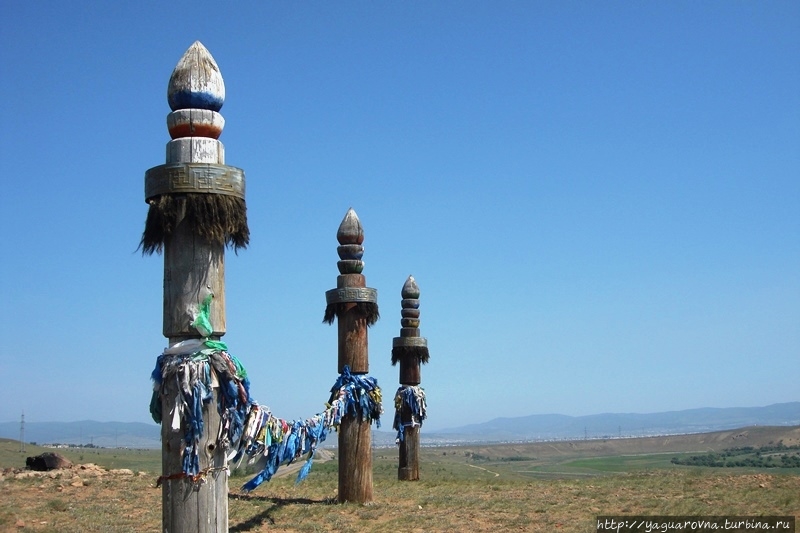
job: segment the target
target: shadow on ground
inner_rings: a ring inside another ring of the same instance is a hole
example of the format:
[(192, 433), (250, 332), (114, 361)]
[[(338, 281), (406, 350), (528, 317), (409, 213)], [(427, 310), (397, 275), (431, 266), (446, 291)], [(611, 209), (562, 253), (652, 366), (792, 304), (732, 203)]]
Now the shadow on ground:
[(272, 504), (261, 512), (247, 520), (239, 524), (229, 526), (229, 532), (233, 533), (251, 531), (266, 523), (271, 525), (275, 525), (275, 521), (271, 515), (276, 510), (284, 506), (296, 504), (305, 505), (332, 505), (337, 502), (332, 499), (317, 500), (305, 498), (283, 498), (251, 495), (247, 494), (235, 494), (229, 493), (229, 499), (244, 501), (267, 502)]

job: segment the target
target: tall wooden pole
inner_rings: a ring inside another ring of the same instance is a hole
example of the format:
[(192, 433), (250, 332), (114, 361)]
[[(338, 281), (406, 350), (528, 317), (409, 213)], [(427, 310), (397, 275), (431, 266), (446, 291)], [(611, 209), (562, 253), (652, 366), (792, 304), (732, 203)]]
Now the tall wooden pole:
[[(377, 290), (366, 287), (365, 277), (361, 274), (364, 265), (362, 261), (364, 236), (363, 229), (355, 211), (351, 208), (347, 212), (337, 232), (337, 239), (340, 245), (337, 249), (340, 260), (337, 264), (340, 274), (337, 278), (337, 288), (326, 292), (326, 307), (325, 321), (332, 324), (334, 317), (338, 319), (338, 373), (343, 373), (347, 365), (353, 375), (367, 374), (369, 369), (367, 328), (379, 318), (377, 303)], [(371, 428), (370, 421), (348, 414), (342, 419), (338, 437), (339, 460), (338, 502), (370, 503), (373, 499)]]
[(401, 326), (400, 337), (393, 338), (392, 361), (393, 365), (399, 363), (399, 381), (401, 385), (397, 392), (395, 399), (396, 410), (394, 428), (398, 430), (399, 459), (398, 480), (419, 480), (419, 433), (421, 425), (426, 416), (426, 402), (424, 392), (421, 388), (421, 363), (427, 363), (429, 356), (426, 338), (420, 337), (419, 302), (420, 290), (413, 276), (409, 276), (401, 291)]
[[(225, 99), (224, 83), (214, 58), (200, 42), (195, 42), (181, 58), (169, 80), (168, 101), (172, 111), (166, 119), (171, 139), (167, 144), (166, 163), (148, 170), (145, 176), (145, 196), (150, 208), (141, 245), (145, 253), (164, 252), (163, 334), (171, 347), (190, 339), (219, 340), (226, 330), (225, 307), (224, 250), (226, 243), (237, 248), (246, 246), (249, 240), (244, 203), (244, 172), (224, 164), (224, 146), (218, 139), (225, 122), (218, 112)], [(213, 390), (213, 400), (202, 403), (202, 435), (195, 446), (199, 462), (197, 476), (186, 475), (182, 456), (186, 447), (195, 444), (186, 440), (187, 422), (177, 416), (176, 398), (180, 395), (177, 379), (163, 383), (161, 394), (162, 430), (162, 531), (171, 533), (228, 531), (228, 475), (224, 450), (216, 444), (220, 418), (217, 408), (218, 388)], [(205, 305), (204, 324), (195, 322)]]

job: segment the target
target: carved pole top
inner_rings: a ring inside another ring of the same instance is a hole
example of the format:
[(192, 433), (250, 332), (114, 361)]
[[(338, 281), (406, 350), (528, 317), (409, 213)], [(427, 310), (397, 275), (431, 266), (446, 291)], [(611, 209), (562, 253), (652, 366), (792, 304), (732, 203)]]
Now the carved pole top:
[(363, 258), (364, 250), (363, 246), (364, 234), (359, 218), (353, 209), (349, 208), (337, 231), (337, 239), (339, 243), (337, 250), (339, 258), (337, 265), (340, 274), (337, 278), (337, 288), (326, 292), (327, 307), (323, 321), (331, 325), (336, 315), (342, 307), (340, 304), (355, 304), (360, 308), (360, 312), (367, 318), (367, 325), (371, 326), (378, 320), (379, 316), (377, 301), (377, 290), (365, 286), (366, 280), (362, 273), (364, 266)]
[(172, 111), (167, 117), (167, 126), (170, 136), (174, 142), (168, 143), (167, 156), (167, 163), (198, 163), (224, 165), (224, 146), (218, 140), (226, 123), (219, 111), (225, 100), (225, 86), (217, 64), (209, 52), (200, 42), (196, 41), (191, 45), (178, 62), (169, 79), (167, 94), (168, 103)]
[(151, 206), (140, 245), (145, 254), (160, 252), (178, 224), (185, 219), (191, 221), (195, 231), (211, 243), (232, 246), (236, 249), (246, 247), (249, 241), (246, 213), (244, 171), (225, 164), (225, 148), (219, 138), (226, 123), (219, 111), (225, 100), (225, 87), (219, 68), (210, 52), (197, 40), (186, 51), (175, 66), (168, 83), (167, 98), (171, 111), (165, 119), (171, 140), (166, 145), (165, 164), (149, 169), (145, 175), (145, 201)]
[(195, 41), (187, 50), (181, 58), (173, 71), (169, 81), (167, 94), (170, 107), (173, 111), (192, 108), (219, 111), (225, 100), (225, 89), (224, 82), (217, 64), (209, 52), (201, 42)]
[[(420, 294), (420, 290), (413, 276), (410, 275), (405, 282), (401, 290), (401, 309), (401, 340), (396, 339), (394, 345), (397, 346), (397, 342), (409, 342), (408, 338), (419, 337), (420, 315), (420, 303), (419, 298)], [(421, 341), (411, 341), (416, 343)]]
[(338, 229), (337, 234), (337, 239), (340, 245), (345, 245), (349, 244), (362, 245), (364, 238), (364, 234), (362, 225), (355, 211), (351, 208), (349, 208)]
[(420, 295), (420, 290), (413, 276), (409, 275), (401, 290), (401, 295), (403, 299), (418, 299)]
[[(393, 366), (407, 355), (413, 355), (418, 362), (427, 363), (429, 358), (426, 338), (420, 336), (420, 290), (413, 276), (409, 275), (401, 290), (401, 326), (400, 337), (393, 338), (392, 361)], [(401, 365), (401, 382), (407, 384), (419, 384), (418, 366), (416, 362), (413, 366)], [(414, 375), (404, 373), (404, 369), (408, 371), (413, 370)]]
[(363, 228), (357, 215), (353, 209), (349, 208), (337, 231), (337, 239), (340, 245), (336, 248), (340, 259), (337, 264), (340, 274), (359, 274), (363, 271), (364, 265), (362, 260), (364, 249), (362, 245), (364, 238)]

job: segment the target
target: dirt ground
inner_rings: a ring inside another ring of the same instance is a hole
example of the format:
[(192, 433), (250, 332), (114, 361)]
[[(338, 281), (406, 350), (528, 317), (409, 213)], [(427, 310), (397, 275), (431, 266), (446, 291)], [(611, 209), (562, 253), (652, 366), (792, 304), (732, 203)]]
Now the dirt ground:
[[(336, 504), (336, 477), (330, 467), (298, 486), (291, 478), (276, 479), (246, 496), (235, 489), (240, 480), (232, 479), (229, 506), (230, 531), (274, 532), (279, 531), (554, 531), (595, 532), (597, 515), (748, 515), (771, 514), (800, 516), (800, 476), (764, 474), (723, 475), (705, 473), (695, 470), (617, 475), (579, 479), (507, 481), (486, 472), (486, 479), (432, 479), (416, 482), (401, 482), (379, 475), (375, 481), (375, 501), (370, 505)], [(75, 532), (122, 532), (159, 531), (161, 526), (161, 490), (155, 487), (155, 475), (122, 470), (110, 471), (85, 465), (48, 473), (6, 472), (0, 481), (0, 531)]]

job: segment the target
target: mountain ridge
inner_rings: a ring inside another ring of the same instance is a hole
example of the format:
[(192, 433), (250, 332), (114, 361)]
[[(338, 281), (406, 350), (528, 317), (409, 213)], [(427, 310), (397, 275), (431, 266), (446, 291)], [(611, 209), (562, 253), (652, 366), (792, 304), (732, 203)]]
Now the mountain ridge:
[[(789, 426), (800, 425), (800, 402), (788, 402), (759, 407), (743, 407), (721, 408), (708, 407), (655, 413), (607, 413), (579, 416), (555, 414), (540, 414), (517, 417), (499, 417), (485, 422), (427, 432), (424, 426), (420, 434), (423, 444), (442, 444), (464, 442), (486, 442), (560, 440), (591, 438), (632, 437), (672, 434), (689, 434), (732, 429), (749, 426)], [(24, 441), (42, 444), (92, 445), (100, 447), (160, 448), (160, 426), (154, 423), (130, 422), (102, 422), (83, 420), (74, 422), (25, 422)], [(1, 422), (0, 437), (18, 440), (20, 436), (20, 422)], [(374, 430), (376, 446), (394, 442), (394, 432)]]
[(800, 425), (800, 402), (788, 402), (759, 407), (742, 407), (720, 408), (708, 407), (653, 413), (606, 413), (578, 416), (551, 414), (516, 417), (499, 417), (486, 422), (439, 430), (434, 433), (441, 436), (450, 435), (469, 436), (484, 435), (484, 440), (542, 440), (572, 438), (592, 438), (653, 435), (675, 433), (695, 433), (758, 425), (772, 425), (783, 426)]

